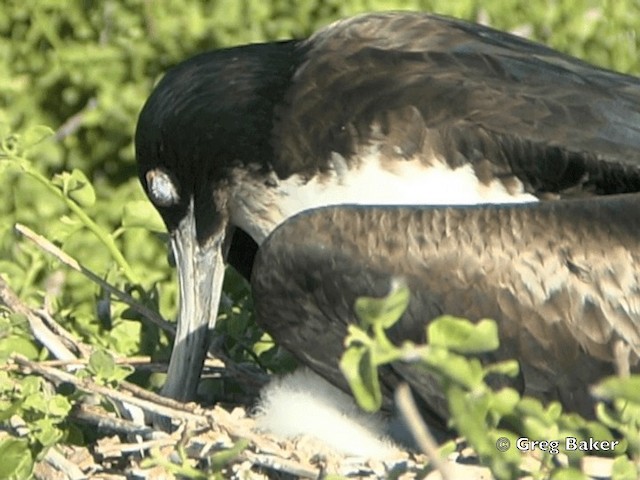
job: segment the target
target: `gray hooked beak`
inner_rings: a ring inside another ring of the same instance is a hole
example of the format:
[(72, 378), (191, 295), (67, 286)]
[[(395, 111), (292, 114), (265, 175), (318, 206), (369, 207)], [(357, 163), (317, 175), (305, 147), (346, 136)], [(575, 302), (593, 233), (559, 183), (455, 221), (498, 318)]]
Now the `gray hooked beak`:
[(212, 332), (216, 322), (224, 275), (224, 250), (225, 229), (208, 239), (205, 244), (199, 244), (196, 233), (196, 225), (192, 200), (187, 214), (171, 234), (171, 243), (179, 274), (180, 296), (180, 309), (174, 346), (171, 356), (166, 380), (162, 390), (162, 395), (180, 401), (189, 401), (194, 398)]

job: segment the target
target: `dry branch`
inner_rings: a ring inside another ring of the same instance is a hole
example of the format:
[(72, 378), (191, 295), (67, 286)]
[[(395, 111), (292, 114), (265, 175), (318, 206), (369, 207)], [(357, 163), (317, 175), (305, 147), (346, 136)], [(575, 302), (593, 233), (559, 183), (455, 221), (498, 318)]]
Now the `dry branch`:
[(50, 351), (54, 357), (64, 360), (72, 360), (76, 359), (76, 355), (70, 351), (61, 339), (48, 328), (39, 316), (33, 310), (23, 303), (11, 289), (7, 283), (0, 277), (0, 301), (12, 311), (25, 316), (36, 339)]
[(85, 267), (76, 260), (64, 252), (48, 240), (25, 226), (17, 223), (14, 228), (21, 234), (36, 244), (39, 248), (53, 256), (69, 267), (81, 273), (127, 305), (141, 315), (143, 320), (148, 322), (156, 326), (172, 336), (175, 336), (175, 327), (170, 323), (165, 320), (156, 312), (141, 304), (132, 297), (126, 293), (113, 286)]

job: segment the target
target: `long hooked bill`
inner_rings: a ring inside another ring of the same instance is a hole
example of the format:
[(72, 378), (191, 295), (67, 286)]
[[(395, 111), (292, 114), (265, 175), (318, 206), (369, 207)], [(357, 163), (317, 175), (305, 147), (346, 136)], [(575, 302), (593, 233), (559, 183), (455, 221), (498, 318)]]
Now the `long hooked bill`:
[(223, 228), (220, 234), (210, 238), (202, 246), (197, 239), (193, 203), (191, 203), (188, 214), (184, 217), (177, 229), (171, 233), (171, 243), (179, 273), (180, 297), (180, 309), (174, 346), (171, 356), (166, 380), (162, 390), (162, 395), (181, 401), (189, 401), (194, 398), (210, 339), (210, 334), (215, 326), (224, 276), (224, 245), (225, 232)]

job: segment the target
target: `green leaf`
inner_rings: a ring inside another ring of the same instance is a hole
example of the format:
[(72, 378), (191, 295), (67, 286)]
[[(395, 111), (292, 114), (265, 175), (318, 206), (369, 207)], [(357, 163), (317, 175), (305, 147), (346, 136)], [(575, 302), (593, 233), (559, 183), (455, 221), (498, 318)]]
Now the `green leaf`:
[(64, 195), (72, 199), (80, 206), (86, 208), (93, 206), (96, 200), (96, 196), (93, 187), (84, 173), (78, 169), (74, 169), (71, 173), (67, 172), (63, 172), (54, 176), (51, 183), (59, 187)]
[(0, 370), (0, 394), (4, 394), (5, 392), (9, 392), (13, 390), (14, 388), (15, 383), (9, 376), (8, 372)]
[(569, 430), (574, 432), (587, 427), (587, 422), (579, 415), (574, 413), (570, 413), (566, 412), (559, 420), (559, 424), (561, 428)]
[(562, 405), (557, 401), (551, 401), (547, 406), (545, 413), (545, 418), (551, 423), (557, 422), (560, 417), (562, 413)]
[(89, 358), (88, 367), (93, 374), (103, 379), (110, 379), (114, 373), (116, 365), (113, 356), (107, 352), (100, 349), (93, 352)]
[(10, 135), (11, 135), (12, 130), (11, 125), (4, 120), (4, 115), (0, 115), (0, 139), (2, 139)]
[(592, 388), (592, 392), (596, 397), (604, 399), (611, 399), (615, 398), (628, 400), (636, 403), (640, 403), (640, 375), (633, 375), (628, 378), (610, 377), (601, 382), (596, 386)]
[(33, 394), (40, 395), (42, 390), (43, 384), (42, 378), (35, 376), (27, 376), (22, 380), (21, 385), (22, 394), (26, 397)]
[(249, 446), (250, 442), (246, 439), (240, 439), (231, 447), (222, 451), (217, 452), (210, 456), (211, 469), (215, 472), (222, 470), (229, 462), (233, 460)]
[(485, 366), (485, 376), (489, 374), (495, 374), (504, 375), (510, 377), (516, 377), (519, 373), (519, 362), (516, 360), (508, 360), (499, 362)]
[[(482, 443), (487, 442), (487, 449), (486, 456), (491, 459), (488, 463), (490, 464), (493, 472), (497, 478), (515, 478), (514, 471), (518, 471), (517, 466), (520, 462), (520, 453), (516, 446), (518, 436), (510, 431), (499, 429), (492, 429), (481, 439)], [(505, 446), (505, 438), (508, 442)]]
[(10, 418), (19, 411), (21, 406), (20, 402), (11, 402), (3, 399), (0, 403), (0, 421), (4, 421)]
[(397, 322), (408, 306), (410, 298), (410, 292), (407, 286), (400, 282), (396, 282), (392, 285), (391, 292), (385, 297), (381, 298), (365, 297), (361, 297), (356, 300), (355, 307), (356, 314), (366, 328), (375, 324), (387, 329)]
[(370, 350), (363, 346), (358, 346), (354, 345), (347, 349), (344, 353), (340, 361), (340, 369), (347, 380), (358, 404), (364, 411), (373, 412), (379, 410), (382, 404), (382, 398), (376, 366), (371, 359), (371, 354)]
[(523, 397), (518, 406), (518, 410), (520, 414), (524, 415), (531, 416), (541, 419), (546, 419), (545, 410), (542, 404), (539, 400), (529, 397)]
[(86, 208), (93, 206), (95, 203), (96, 197), (95, 190), (84, 173), (78, 169), (74, 169), (71, 174), (71, 180), (67, 192), (68, 196), (81, 206), (81, 207)]
[(64, 417), (68, 414), (72, 407), (68, 399), (61, 395), (56, 395), (49, 399), (48, 408), (49, 406), (48, 413), (55, 417)]
[(619, 415), (615, 410), (611, 409), (603, 403), (598, 403), (596, 406), (596, 416), (598, 420), (608, 427), (614, 429), (618, 429), (623, 425)]
[(58, 428), (51, 418), (42, 418), (32, 422), (31, 427), (33, 434), (33, 438), (39, 442), (45, 448), (53, 445), (63, 438), (64, 434), (62, 430)]
[(150, 231), (161, 232), (166, 232), (166, 228), (161, 217), (158, 212), (149, 201), (145, 200), (128, 201), (123, 207), (122, 224), (124, 228), (143, 228)]
[(446, 380), (454, 382), (470, 390), (483, 385), (483, 379), (484, 375), (483, 368), (479, 360), (473, 358), (469, 359), (460, 355), (450, 352), (443, 348), (434, 347), (426, 351), (423, 357), (428, 366), (443, 376)]
[(9, 437), (0, 441), (0, 477), (1, 479), (20, 480), (30, 478), (33, 470), (34, 462), (27, 440)]
[(588, 477), (578, 469), (569, 467), (569, 468), (556, 469), (549, 478), (552, 480), (588, 480)]
[(50, 127), (43, 125), (37, 125), (27, 129), (22, 135), (21, 140), (21, 145), (26, 149), (37, 145), (45, 140), (49, 139), (54, 135), (54, 131)]
[(552, 424), (551, 424), (543, 419), (533, 416), (525, 416), (522, 420), (522, 424), (524, 432), (527, 437), (535, 439), (555, 438), (555, 436), (551, 430)]
[(499, 345), (498, 329), (496, 322), (492, 320), (484, 319), (475, 324), (468, 320), (451, 316), (442, 316), (432, 321), (429, 325), (427, 331), (429, 345), (442, 347), (459, 353), (472, 354), (482, 353), (492, 351), (497, 349)]
[(25, 396), (24, 402), (22, 408), (25, 410), (30, 410), (39, 413), (44, 414), (48, 412), (48, 401), (49, 399), (45, 397), (41, 391), (37, 391)]
[(37, 359), (39, 354), (39, 350), (31, 340), (19, 335), (10, 335), (10, 336), (0, 339), (0, 359), (6, 359), (13, 353), (18, 353), (32, 360)]
[(504, 416), (508, 414), (511, 414), (520, 400), (520, 394), (515, 390), (511, 388), (502, 388), (502, 389), (494, 393), (491, 398), (491, 408), (497, 412), (500, 416)]
[(89, 357), (88, 370), (95, 376), (97, 380), (105, 383), (120, 382), (131, 374), (135, 370), (129, 366), (121, 366), (117, 365), (113, 357), (109, 352), (102, 350), (97, 350)]
[(613, 463), (612, 469), (612, 473), (611, 478), (614, 480), (637, 480), (640, 476), (640, 471), (639, 467), (635, 465), (633, 461), (627, 457), (623, 455), (616, 457)]
[(480, 455), (495, 451), (495, 443), (491, 443), (487, 435), (487, 429), (485, 423), (485, 419), (489, 405), (488, 398), (484, 396), (480, 398), (471, 396), (464, 389), (457, 385), (451, 385), (446, 391), (449, 409), (456, 427), (474, 446)]

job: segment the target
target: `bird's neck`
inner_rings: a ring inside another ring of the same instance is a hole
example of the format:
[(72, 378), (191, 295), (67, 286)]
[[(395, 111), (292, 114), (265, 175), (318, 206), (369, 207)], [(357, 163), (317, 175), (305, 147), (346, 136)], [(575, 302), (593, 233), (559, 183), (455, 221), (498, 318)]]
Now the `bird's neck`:
[(309, 209), (333, 205), (467, 205), (490, 203), (514, 203), (536, 201), (536, 197), (523, 191), (510, 193), (498, 179), (488, 184), (480, 182), (470, 164), (452, 169), (446, 162), (435, 159), (413, 158), (388, 162), (379, 149), (373, 146), (362, 151), (356, 161), (347, 161), (336, 153), (332, 154), (326, 171), (310, 177), (294, 174), (284, 179), (278, 178), (275, 172), (260, 173), (239, 169), (233, 172), (232, 191), (230, 202), (231, 221), (251, 236), (258, 245), (281, 223), (292, 216)]

